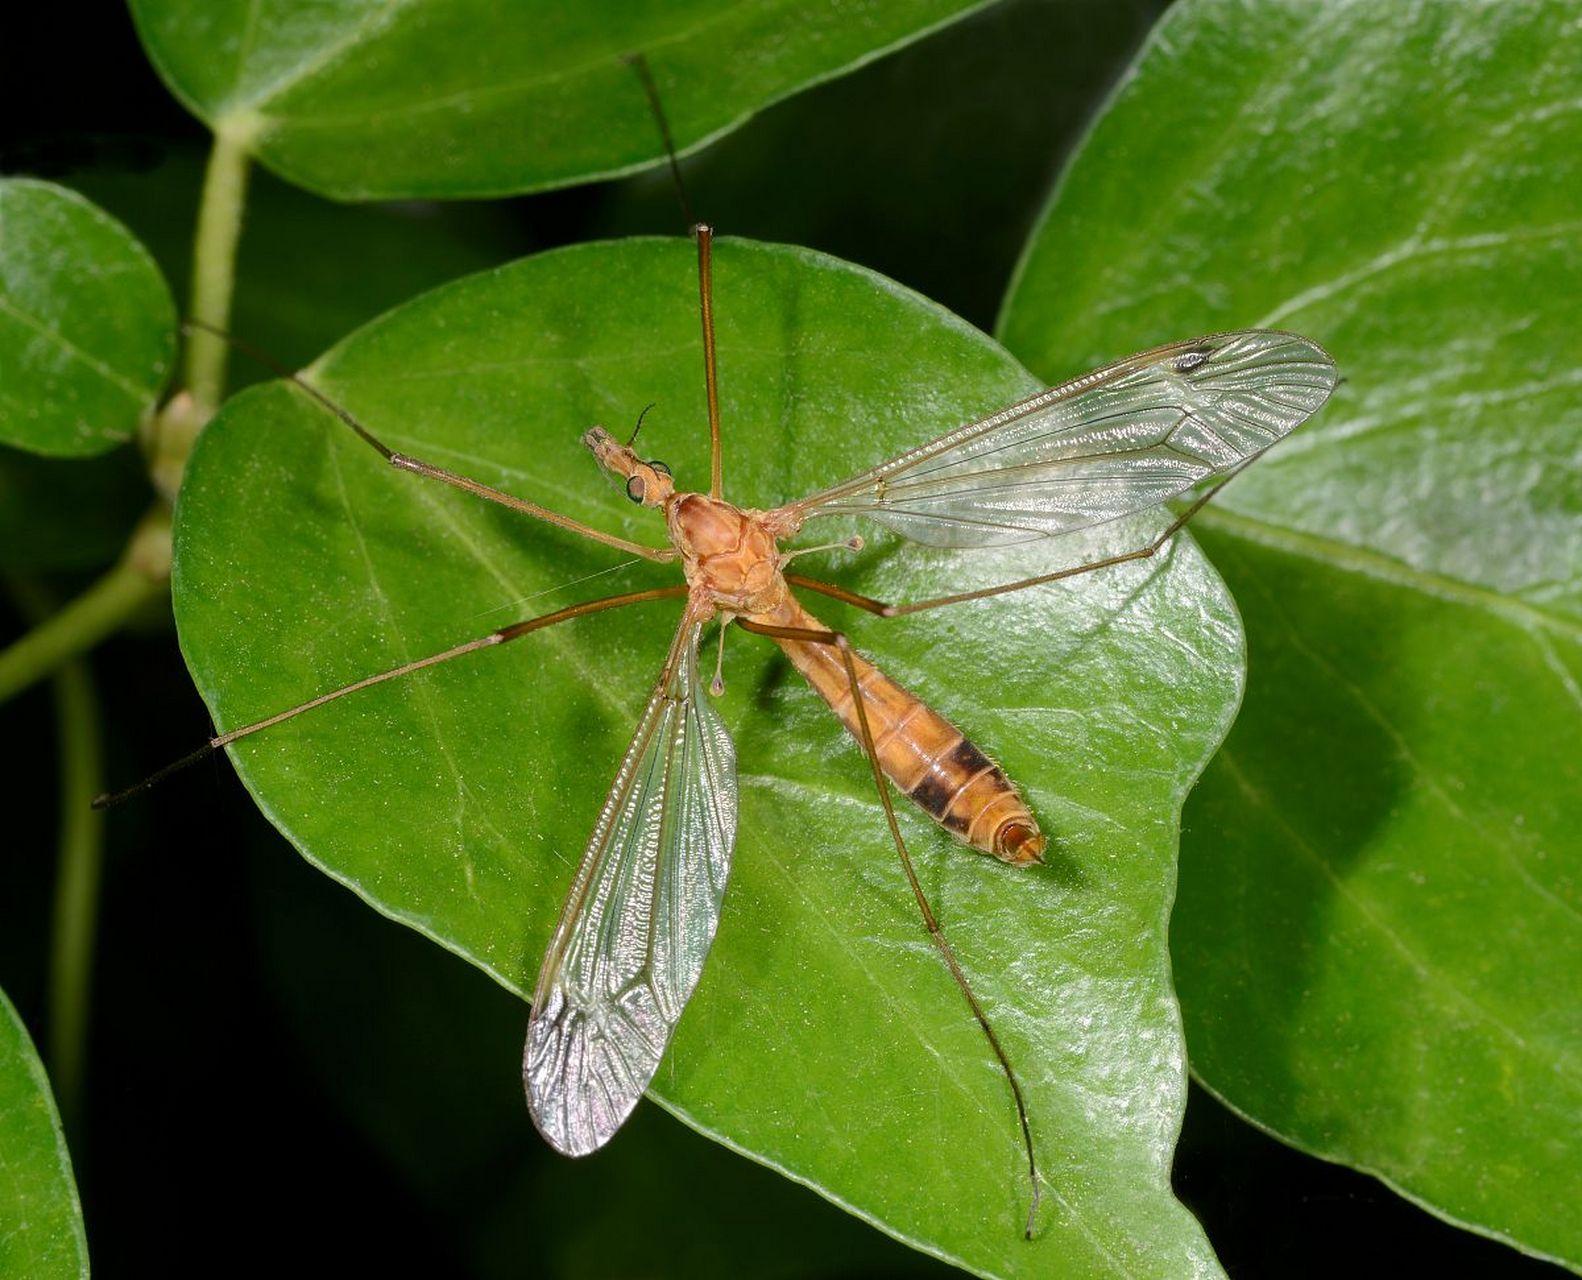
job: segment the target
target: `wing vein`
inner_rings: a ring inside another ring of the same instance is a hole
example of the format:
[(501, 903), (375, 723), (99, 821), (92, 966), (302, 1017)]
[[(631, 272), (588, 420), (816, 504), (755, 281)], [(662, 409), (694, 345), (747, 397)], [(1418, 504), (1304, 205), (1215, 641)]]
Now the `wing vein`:
[(1322, 347), (1296, 335), (1272, 330), (1240, 330), (1176, 343), (1129, 358), (1019, 402), (781, 510), (798, 521), (829, 515), (863, 515), (918, 543), (952, 547), (994, 546), (1058, 536), (1137, 513), (1179, 497), (1206, 479), (1231, 472), (1291, 432), (1323, 404), (1338, 380), (1334, 364)]
[(524, 1056), (524, 1079), (532, 1118), (549, 1143), (569, 1154), (583, 1154), (602, 1145), (627, 1117), (652, 1079), (697, 980), (717, 928), (735, 835), (737, 800), (734, 749), (716, 710), (701, 696), (696, 657), (703, 621), (692, 609), (687, 610), (594, 828), (539, 974)]

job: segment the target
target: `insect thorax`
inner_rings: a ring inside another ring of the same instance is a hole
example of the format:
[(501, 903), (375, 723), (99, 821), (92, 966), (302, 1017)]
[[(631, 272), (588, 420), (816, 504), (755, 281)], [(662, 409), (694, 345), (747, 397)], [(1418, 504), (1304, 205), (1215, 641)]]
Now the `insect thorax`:
[(684, 571), (690, 584), (708, 593), (716, 605), (734, 612), (757, 613), (773, 608), (786, 588), (780, 575), (780, 557), (776, 542), (757, 512), (745, 511), (725, 501), (699, 493), (678, 494), (667, 506), (667, 522), (672, 542), (682, 554)]

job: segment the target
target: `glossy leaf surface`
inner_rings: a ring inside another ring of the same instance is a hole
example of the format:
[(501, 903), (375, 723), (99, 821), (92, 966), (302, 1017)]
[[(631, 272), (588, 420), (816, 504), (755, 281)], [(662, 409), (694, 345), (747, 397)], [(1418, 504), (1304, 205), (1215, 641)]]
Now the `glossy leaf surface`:
[[(1006, 342), (1044, 376), (1063, 376), (1099, 353), (1200, 329), (1277, 322), (1327, 344), (1346, 378), (1328, 411), (1229, 490), (1199, 527), (1248, 620), (1251, 682), (1239, 723), (1190, 805), (1173, 942), (1194, 1070), (1237, 1109), (1297, 1146), (1374, 1172), (1444, 1217), (1582, 1266), (1582, 1029), (1572, 995), (1582, 960), (1582, 344), (1582, 103), (1575, 93), (1582, 38), (1572, 6), (1535, 0), (1496, 8), (1455, 2), (1422, 8), (1203, 1), (1176, 8), (1057, 189), (1003, 317)], [(1441, 68), (1455, 92), (1424, 93), (1423, 67)]]
[[(884, 624), (812, 601), (902, 681), (954, 718), (1020, 782), (1053, 839), (1050, 866), (1020, 874), (959, 848), (908, 806), (901, 813), (926, 886), (1026, 1085), (1048, 1187), (1035, 1244), (1020, 1239), (1026, 1192), (1008, 1089), (910, 903), (857, 747), (767, 641), (731, 634), (721, 712), (736, 741), (742, 805), (735, 862), (716, 945), (654, 1090), (693, 1125), (805, 1182), (912, 1243), (988, 1274), (1213, 1276), (1218, 1268), (1198, 1228), (1167, 1190), (1185, 1068), (1164, 953), (1178, 802), (1225, 728), (1239, 688), (1240, 640), (1228, 599), (1193, 548), (1183, 544), (1168, 562)], [(266, 812), (308, 857), (382, 910), (459, 952), (519, 993), (529, 989), (574, 867), (673, 631), (678, 606), (668, 602), (575, 622), (334, 704), (237, 745), (237, 765)], [(677, 579), (674, 567), (650, 566), (389, 468), (324, 411), (279, 384), (237, 397), (201, 438), (179, 503), (174, 591), (183, 649), (218, 722), (237, 726), (333, 686), (575, 600)], [(659, 521), (601, 479), (577, 437), (594, 421), (623, 432), (650, 401), (640, 441), (687, 485), (709, 473), (691, 244), (653, 240), (588, 246), (541, 256), (428, 294), (368, 327), (315, 366), (314, 379), (399, 449), (459, 469), (621, 535), (657, 541)], [(1027, 393), (1030, 376), (983, 336), (888, 281), (812, 253), (725, 240), (715, 262), (728, 496), (760, 507), (804, 493)], [(1053, 560), (1050, 546), (946, 556), (875, 535), (866, 552), (801, 561), (862, 591), (903, 599), (1012, 578)], [(1143, 536), (1137, 526), (1063, 548), (1068, 562)]]
[(622, 59), (641, 51), (649, 61), (676, 145), (682, 151), (701, 145), (780, 97), (857, 65), (980, 6), (983, 0), (893, 0), (872, 7), (751, 0), (724, 7), (701, 0), (503, 5), (476, 0), (370, 6), (357, 0), (274, 0), (268, 4), (212, 3), (208, 0), (133, 0), (133, 12), (148, 54), (175, 95), (215, 130), (234, 130), (248, 138), (266, 164), (298, 184), (343, 199), (513, 194), (613, 176), (659, 162), (664, 152), (640, 82)]
[(89, 1276), (87, 1248), (79, 1201), (64, 1137), (45, 1071), (24, 1025), (4, 992), (0, 992), (0, 1173), (0, 1275), (46, 1280)]
[(175, 351), (175, 306), (154, 261), (124, 227), (76, 193), (52, 184), (28, 179), (0, 179), (0, 442), (42, 454), (75, 458), (102, 453), (130, 437), (160, 391)]

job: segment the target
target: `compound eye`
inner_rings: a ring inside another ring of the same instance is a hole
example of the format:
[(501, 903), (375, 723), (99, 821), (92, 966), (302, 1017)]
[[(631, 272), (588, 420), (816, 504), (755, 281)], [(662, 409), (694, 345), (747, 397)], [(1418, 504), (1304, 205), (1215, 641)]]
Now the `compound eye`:
[(672, 475), (671, 469), (666, 464), (661, 461), (655, 460), (650, 460), (647, 464), (652, 470), (667, 477)]
[(646, 485), (642, 475), (634, 474), (627, 479), (626, 492), (629, 499), (635, 503), (642, 504), (644, 500), (646, 491)]

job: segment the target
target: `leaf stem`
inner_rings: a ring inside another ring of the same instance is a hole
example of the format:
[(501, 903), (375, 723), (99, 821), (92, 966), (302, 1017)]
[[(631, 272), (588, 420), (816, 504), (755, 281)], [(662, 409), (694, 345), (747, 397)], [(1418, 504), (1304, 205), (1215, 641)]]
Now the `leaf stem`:
[[(48, 998), (48, 1056), (54, 1089), (64, 1121), (73, 1128), (81, 1113), (82, 1086), (103, 852), (104, 815), (90, 806), (103, 784), (103, 755), (99, 705), (87, 663), (73, 658), (59, 667), (53, 680), (60, 774), (60, 815)], [(44, 621), (51, 615), (51, 603), (41, 589), (26, 580), (12, 582), (13, 592), (28, 617)]]
[[(235, 276), (236, 253), (241, 230), (249, 170), (252, 129), (245, 122), (218, 121), (203, 186), (195, 239), (190, 310), (191, 317), (223, 331), (228, 329)], [(228, 347), (220, 337), (200, 330), (190, 333), (185, 347), (183, 383), (207, 418), (218, 406), (224, 394)]]
[(64, 1121), (73, 1128), (81, 1112), (82, 1085), (103, 856), (104, 814), (91, 808), (91, 799), (103, 789), (102, 742), (97, 698), (86, 662), (74, 658), (57, 672), (54, 683), (61, 777), (59, 851), (54, 903), (49, 988), (49, 1052), (52, 1074)]
[(72, 602), (47, 617), (4, 650), (0, 650), (0, 704), (45, 677), (116, 630), (139, 609), (165, 592), (169, 572), (169, 514), (160, 503), (139, 526), (123, 559)]

